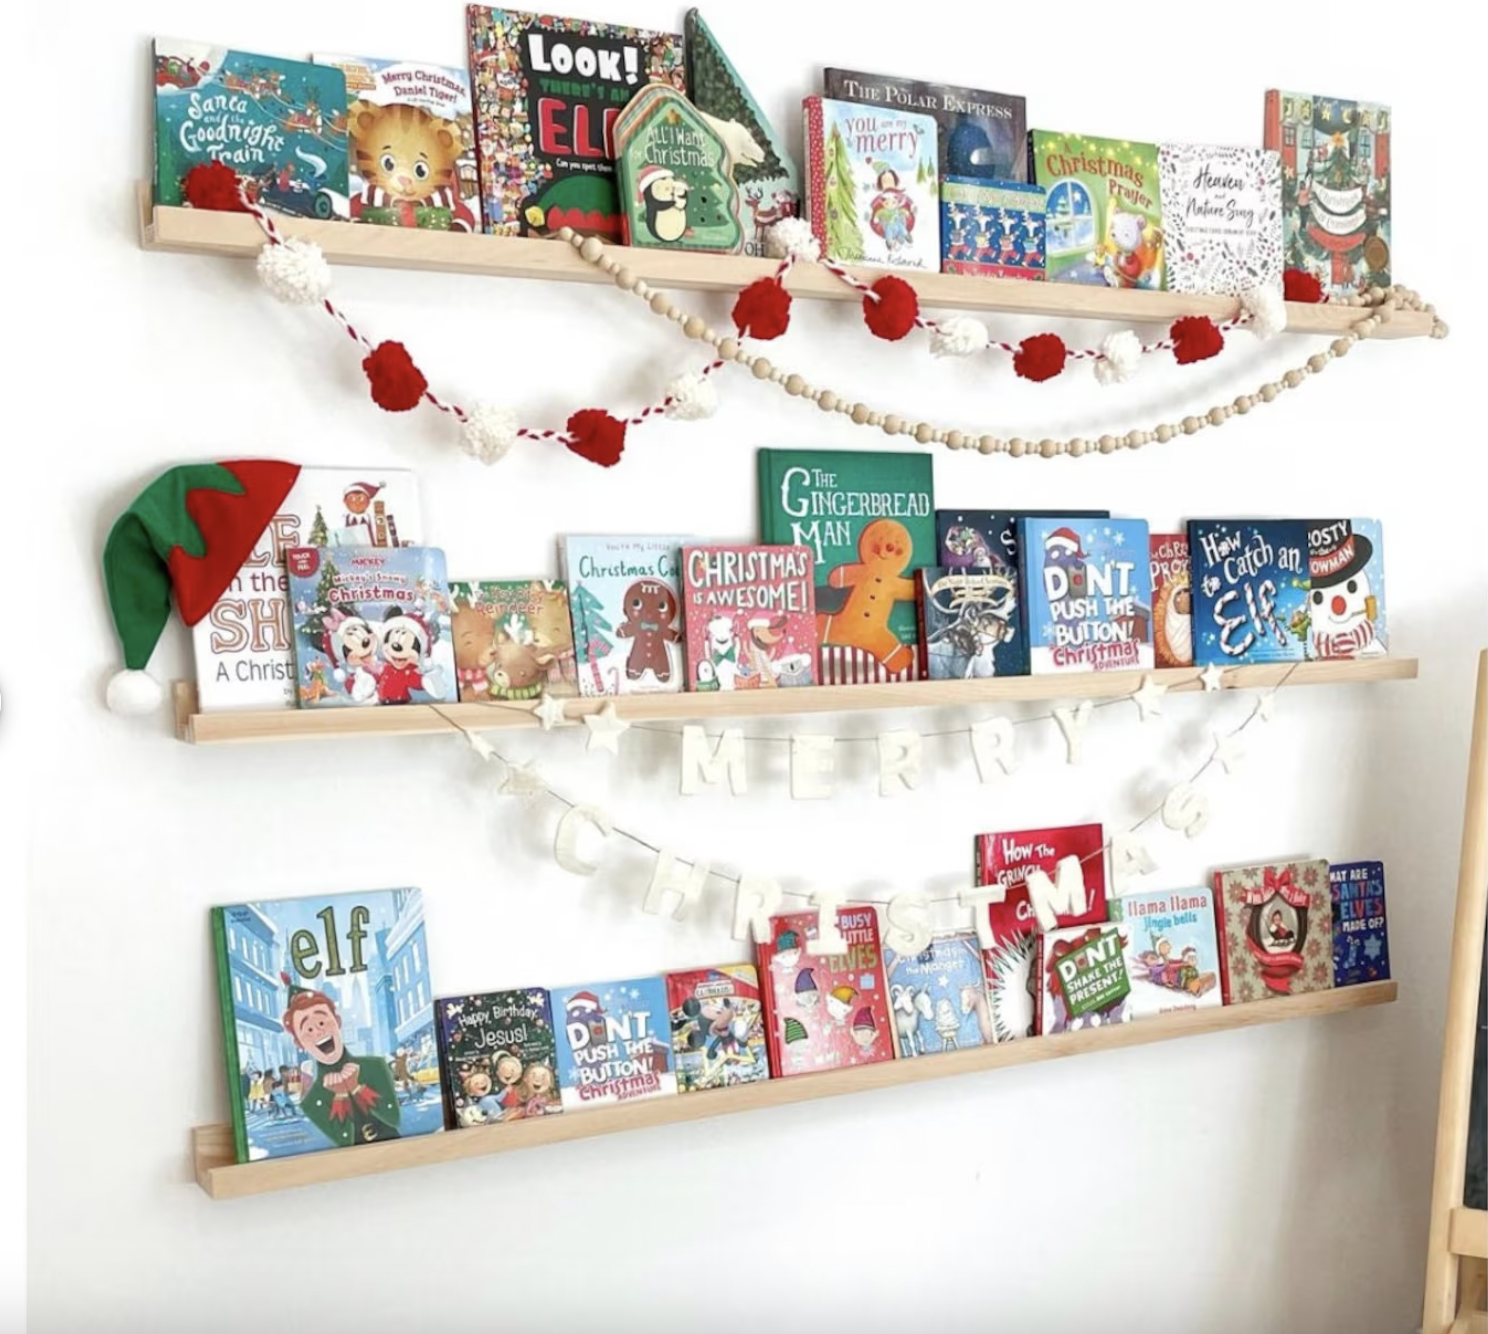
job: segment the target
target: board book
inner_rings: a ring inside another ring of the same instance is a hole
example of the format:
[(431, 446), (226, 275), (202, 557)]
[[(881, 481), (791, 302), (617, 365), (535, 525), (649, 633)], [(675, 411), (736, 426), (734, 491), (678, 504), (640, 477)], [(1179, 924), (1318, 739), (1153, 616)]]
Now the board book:
[(700, 692), (813, 685), (816, 677), (817, 639), (812, 554), (806, 546), (687, 546), (682, 553), (682, 590), (689, 689)]
[(1012, 572), (931, 566), (916, 571), (917, 593), (919, 672), (923, 678), (933, 680), (986, 679), (1015, 673), (1019, 663), (1014, 644), (1019, 639), (1016, 579)]
[(1380, 861), (1363, 861), (1331, 865), (1329, 873), (1333, 929), (1334, 987), (1389, 979), (1390, 973), (1384, 867)]
[(1193, 520), (1188, 526), (1189, 552), (1192, 570), (1194, 661), (1198, 666), (1300, 661), (1304, 658), (1307, 638), (1310, 579), (1307, 524), (1300, 520), (1227, 520)]
[(489, 700), (534, 699), (545, 692), (559, 698), (578, 694), (571, 618), (567, 589), (560, 580), (527, 579), (450, 581), (451, 633), (460, 703), (477, 703)]
[(558, 1114), (562, 1109), (556, 1075), (556, 1050), (550, 998), (546, 990), (537, 987), (438, 999), (434, 1002), (447, 1127), (453, 1129)]
[(1165, 142), (1157, 149), (1168, 289), (1182, 293), (1240, 295), (1251, 289), (1266, 288), (1280, 293), (1282, 282), (1281, 170), (1279, 154), (1265, 149)]
[(667, 992), (661, 977), (645, 977), (588, 984), (553, 990), (558, 1070), (563, 1110), (577, 1110), (675, 1094), (678, 1089), (669, 1034)]
[(1310, 659), (1349, 659), (1386, 656), (1388, 643), (1382, 525), (1374, 519), (1326, 519), (1307, 522), (1309, 590), (1305, 619), (1305, 656)]
[(241, 1163), (433, 1133), (444, 1128), (422, 893), (416, 889), (387, 889), (249, 902), (212, 908), (211, 921), (236, 1161)]
[(1036, 974), (1038, 980), (1036, 1030), (1040, 1036), (1128, 1022), (1134, 1017), (1129, 1001), (1131, 985), (1126, 968), (1127, 927), (1108, 922), (1043, 931), (1038, 938)]
[(899, 953), (884, 947), (884, 970), (894, 1027), (895, 1046), (898, 1058), (910, 1058), (989, 1044), (995, 1040), (985, 987), (982, 953), (976, 933), (971, 930), (936, 934), (924, 950), (915, 954)]
[(1174, 1011), (1222, 1006), (1215, 894), (1209, 886), (1179, 890), (1134, 893), (1112, 898), (1109, 905), (1110, 921), (1122, 924), (1130, 991), (1127, 1004), (1133, 1019)]
[(985, 277), (1042, 280), (1045, 276), (1045, 193), (1041, 186), (949, 176), (941, 180), (942, 268), (943, 272)]
[(761, 1081), (770, 1077), (761, 993), (756, 967), (746, 964), (727, 964), (716, 967), (667, 974), (665, 980), (669, 1009), (670, 1029), (679, 1093)]
[(1328, 862), (1319, 859), (1242, 867), (1215, 872), (1215, 885), (1222, 922), (1221, 977), (1225, 1004), (1247, 1003), (1275, 997), (1329, 989), (1333, 986), (1334, 948)]
[(1193, 596), (1188, 539), (1186, 534), (1168, 534), (1152, 533), (1149, 544), (1153, 602), (1153, 641), (1155, 665), (1160, 668), (1193, 666)]

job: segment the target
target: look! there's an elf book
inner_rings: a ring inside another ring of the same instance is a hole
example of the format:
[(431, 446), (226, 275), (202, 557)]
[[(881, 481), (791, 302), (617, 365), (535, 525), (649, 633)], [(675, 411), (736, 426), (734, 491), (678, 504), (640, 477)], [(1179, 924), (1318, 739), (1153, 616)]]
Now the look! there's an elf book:
[(1384, 867), (1378, 860), (1331, 865), (1329, 873), (1333, 921), (1334, 987), (1386, 980), (1390, 977)]
[(1036, 1031), (1040, 1036), (1128, 1022), (1133, 1017), (1129, 1001), (1130, 985), (1126, 964), (1127, 928), (1110, 922), (1042, 931), (1039, 936), (1036, 961), (1037, 999)]
[(669, 1010), (665, 985), (657, 976), (572, 986), (551, 993), (557, 1026), (557, 1062), (564, 1110), (577, 1110), (675, 1094), (677, 1087), (669, 1029)]
[(756, 967), (746, 964), (725, 964), (718, 967), (667, 974), (665, 980), (670, 1010), (670, 1029), (680, 1093), (756, 1082), (770, 1078), (761, 993)]
[(240, 1163), (432, 1133), (444, 1128), (422, 896), (418, 889), (390, 889), (246, 903), (213, 908), (211, 918), (236, 1160)]
[(542, 987), (438, 999), (434, 1002), (447, 1124), (451, 1129), (557, 1114), (562, 1110), (556, 1079), (555, 1043), (549, 994)]
[(560, 580), (527, 580), (471, 580), (450, 582), (451, 624), (460, 701), (468, 703), (496, 699), (534, 699), (545, 691), (556, 697), (576, 695), (577, 685), (568, 592)]
[(685, 547), (682, 553), (682, 579), (689, 690), (703, 692), (813, 685), (816, 678), (817, 640), (812, 553), (808, 547), (798, 546), (721, 546)]
[(1188, 525), (1189, 551), (1192, 568), (1194, 662), (1199, 666), (1298, 661), (1304, 659), (1309, 626), (1308, 607), (1310, 575), (1307, 525), (1302, 521), (1194, 520)]
[(1215, 872), (1215, 888), (1220, 901), (1224, 936), (1221, 957), (1221, 977), (1226, 1005), (1333, 988), (1334, 982), (1334, 947), (1328, 862), (1320, 859), (1243, 867)]
[(883, 953), (898, 1058), (909, 1058), (989, 1044), (995, 1040), (985, 987), (982, 953), (976, 933), (970, 930), (936, 934), (924, 950), (916, 954), (898, 953), (886, 946)]
[(1110, 899), (1110, 921), (1123, 924), (1127, 973), (1130, 981), (1129, 1008), (1133, 1019), (1173, 1011), (1222, 1006), (1214, 890), (1208, 887), (1135, 893)]

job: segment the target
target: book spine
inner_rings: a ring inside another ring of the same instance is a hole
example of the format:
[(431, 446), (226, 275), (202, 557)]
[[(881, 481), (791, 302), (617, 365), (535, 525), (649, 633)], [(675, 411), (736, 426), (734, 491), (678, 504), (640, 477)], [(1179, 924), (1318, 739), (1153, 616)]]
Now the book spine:
[(1045, 958), (1045, 935), (1039, 932), (1033, 954), (1033, 969), (1035, 1013), (1034, 1020), (1034, 1036), (1045, 1036), (1046, 1005), (1045, 1001), (1046, 983), (1044, 972)]
[(828, 255), (827, 230), (827, 209), (825, 199), (824, 155), (826, 150), (821, 97), (809, 97), (803, 100), (803, 110), (806, 151), (806, 178), (804, 182), (807, 200), (807, 217), (824, 257)]
[(223, 1049), (236, 1161), (241, 1165), (248, 1161), (244, 1099), (241, 1088), (241, 1073), (238, 1067), (238, 1050), (235, 1013), (231, 986), (230, 965), (223, 908), (214, 908), (211, 912), (214, 952), (216, 959), (219, 1002), (223, 1031)]
[(1222, 872), (1215, 872), (1213, 880), (1216, 939), (1220, 973), (1221, 993), (1224, 1006), (1234, 1004), (1231, 990), (1227, 921)]
[(916, 655), (920, 674), (923, 679), (929, 679), (928, 642), (925, 607), (927, 593), (925, 580), (922, 576), (916, 578), (915, 584), (916, 590), (915, 602), (917, 633)]
[(455, 1117), (453, 1079), (453, 1063), (450, 1056), (442, 1006), (436, 1000), (435, 1007), (435, 1033), (440, 1075), (440, 1088), (446, 1130), (454, 1130), (460, 1128)]
[(776, 1002), (774, 991), (774, 979), (770, 972), (770, 960), (765, 957), (763, 946), (756, 945), (755, 962), (760, 981), (760, 992), (763, 1022), (765, 1031), (767, 1060), (772, 1078), (780, 1078), (784, 1076), (783, 1057), (777, 1025)]
[(1279, 90), (1267, 90), (1265, 97), (1263, 136), (1263, 148), (1278, 151), (1282, 148), (1281, 109), (1281, 94)]

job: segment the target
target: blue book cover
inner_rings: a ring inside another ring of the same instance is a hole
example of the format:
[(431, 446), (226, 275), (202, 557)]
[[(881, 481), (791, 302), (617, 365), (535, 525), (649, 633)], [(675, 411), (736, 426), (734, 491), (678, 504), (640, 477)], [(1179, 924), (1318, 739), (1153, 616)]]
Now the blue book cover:
[(944, 177), (941, 183), (942, 272), (981, 276), (1043, 280), (1045, 267), (1044, 231), (1046, 195), (1042, 186), (962, 177)]
[(1093, 519), (1077, 515), (1019, 518), (1017, 528), (1022, 615), (1032, 674), (1151, 669), (1155, 663), (1152, 636), (1152, 593), (1148, 523), (1129, 519)]
[(1378, 860), (1331, 865), (1329, 872), (1333, 920), (1334, 986), (1340, 986), (1390, 979), (1384, 867)]
[(1375, 519), (1331, 519), (1307, 521), (1310, 585), (1306, 622), (1306, 656), (1310, 659), (1349, 659), (1386, 656), (1388, 646), (1382, 525)]
[(1310, 577), (1307, 523), (1301, 520), (1266, 521), (1228, 519), (1191, 521), (1188, 527), (1192, 573), (1194, 662), (1199, 666), (1302, 661), (1307, 638)]
[(1180, 1010), (1216, 1007), (1223, 1005), (1215, 896), (1211, 886), (1171, 891), (1152, 891), (1113, 897), (1109, 904), (1109, 920), (1124, 924), (1123, 939), (1130, 989), (1128, 1002), (1133, 1019)]
[(993, 1043), (994, 1035), (986, 991), (982, 953), (974, 930), (937, 934), (926, 949), (917, 954), (901, 954), (884, 947), (885, 970), (898, 1057), (908, 1058)]
[(577, 1110), (677, 1093), (666, 984), (660, 976), (574, 985), (552, 991), (558, 1070), (563, 1110)]
[(445, 1126), (421, 890), (404, 888), (243, 903), (212, 909), (212, 926), (236, 1155), (241, 1163), (437, 1132)]
[(456, 679), (451, 630), (451, 610), (443, 550), (429, 547), (377, 548), (290, 547), (285, 556), (300, 707), (349, 707), (454, 701)]

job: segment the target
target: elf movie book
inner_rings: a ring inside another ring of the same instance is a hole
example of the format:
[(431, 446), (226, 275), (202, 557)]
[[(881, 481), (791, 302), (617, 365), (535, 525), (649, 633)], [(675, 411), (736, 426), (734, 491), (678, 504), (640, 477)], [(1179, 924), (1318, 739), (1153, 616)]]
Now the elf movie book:
[(1210, 887), (1134, 893), (1110, 900), (1110, 921), (1123, 924), (1131, 1017), (1140, 1019), (1149, 1015), (1222, 1005), (1214, 891)]
[(682, 549), (682, 588), (689, 690), (700, 692), (813, 685), (816, 679), (817, 637), (812, 553), (806, 546), (707, 546)]
[(550, 999), (546, 989), (534, 988), (443, 998), (434, 1002), (447, 1126), (452, 1129), (557, 1114), (562, 1110), (557, 1086), (555, 1044)]
[(557, 1062), (564, 1110), (576, 1110), (677, 1093), (669, 1030), (667, 995), (663, 980), (655, 976), (573, 986), (551, 993), (557, 1028)]
[(1215, 872), (1215, 888), (1220, 900), (1224, 938), (1220, 961), (1225, 1004), (1235, 1004), (1332, 988), (1334, 984), (1334, 948), (1328, 862), (1319, 859), (1242, 867)]
[(756, 967), (745, 964), (729, 964), (711, 968), (666, 974), (665, 981), (670, 1011), (670, 1028), (679, 1092), (686, 1092), (760, 1081), (770, 1077), (761, 995)]

